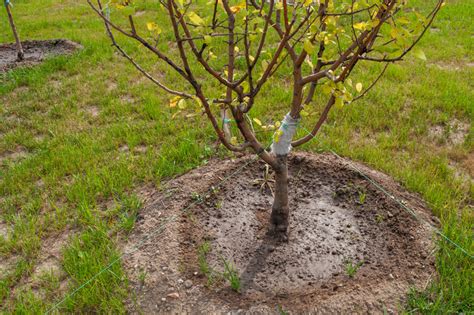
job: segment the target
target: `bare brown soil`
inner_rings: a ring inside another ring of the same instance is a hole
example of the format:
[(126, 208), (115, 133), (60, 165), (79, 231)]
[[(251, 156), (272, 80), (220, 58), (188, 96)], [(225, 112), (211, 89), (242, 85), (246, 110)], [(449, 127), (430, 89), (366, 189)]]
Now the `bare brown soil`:
[[(295, 153), (290, 160), (290, 202), (291, 210), (289, 243), (276, 243), (267, 234), (267, 230), (272, 198), (269, 190), (262, 192), (254, 182), (263, 176), (264, 166), (259, 162), (253, 162), (221, 186), (217, 186), (221, 180), (249, 161), (248, 156), (234, 161), (214, 161), (171, 181), (159, 192), (149, 190), (146, 194), (146, 205), (140, 213), (136, 227), (124, 249), (133, 253), (125, 258), (124, 264), (131, 280), (131, 285), (136, 295), (130, 303), (131, 313), (275, 313), (279, 307), (291, 313), (396, 313), (400, 311), (410, 288), (424, 288), (435, 274), (431, 229), (401, 208), (397, 202), (381, 192), (351, 168), (348, 164), (356, 165), (396, 197), (401, 199), (423, 219), (436, 224), (426, 206), (416, 195), (409, 193), (387, 176), (362, 165), (327, 154), (319, 155)], [(239, 293), (232, 291), (227, 282), (220, 280), (210, 285), (198, 266), (198, 249), (207, 240), (211, 248), (206, 261), (217, 274), (223, 271), (223, 259), (234, 264), (242, 285)], [(137, 251), (135, 246), (146, 237), (147, 241)], [(348, 266), (361, 265), (352, 275)], [(203, 201), (183, 212), (195, 200)]]
[(77, 50), (82, 48), (82, 46), (74, 42), (63, 39), (54, 39), (56, 40), (30, 41), (22, 42), (25, 55), (25, 59), (21, 62), (17, 61), (16, 44), (0, 44), (0, 73), (22, 66), (31, 66), (42, 62), (45, 58), (57, 55), (69, 54)]

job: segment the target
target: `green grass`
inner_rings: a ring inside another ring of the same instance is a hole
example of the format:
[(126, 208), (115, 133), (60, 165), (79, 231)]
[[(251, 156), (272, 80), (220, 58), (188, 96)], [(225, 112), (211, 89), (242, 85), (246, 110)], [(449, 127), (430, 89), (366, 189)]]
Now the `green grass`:
[[(160, 185), (161, 181), (198, 166), (217, 152), (214, 146), (216, 138), (205, 119), (172, 119), (174, 112), (167, 107), (169, 97), (145, 80), (110, 48), (101, 23), (91, 12), (84, 1), (62, 0), (15, 0), (14, 13), (22, 39), (45, 39), (62, 37), (80, 42), (85, 49), (73, 56), (53, 58), (34, 68), (13, 70), (0, 78), (0, 226), (8, 229), (7, 235), (0, 234), (0, 261), (8, 262), (6, 270), (0, 270), (0, 304), (3, 312), (40, 313), (45, 311), (119, 255), (117, 244), (132, 228), (140, 202), (136, 190), (144, 184)], [(378, 86), (363, 100), (341, 109), (334, 110), (318, 138), (305, 146), (303, 150), (319, 152), (330, 148), (341, 154), (368, 164), (391, 175), (410, 190), (420, 194), (440, 219), (443, 232), (470, 252), (474, 252), (473, 236), (474, 224), (473, 208), (474, 186), (459, 175), (473, 170), (474, 138), (474, 109), (472, 16), (474, 9), (469, 0), (459, 0), (448, 3), (420, 45), (428, 57), (427, 63), (410, 57), (404, 62), (390, 67)], [(474, 306), (474, 264), (466, 255), (441, 239), (436, 257), (438, 275), (425, 292), (411, 292), (407, 310), (425, 313), (468, 313)], [(124, 301), (130, 294), (122, 268), (119, 262), (60, 306), (59, 312), (104, 313), (125, 311)], [(284, 112), (291, 96), (281, 77), (264, 90), (254, 113), (264, 119), (273, 119)], [(58, 274), (39, 274), (35, 271), (47, 243), (61, 235), (67, 240), (62, 248)], [(125, 42), (125, 47), (136, 54), (138, 60), (173, 83), (175, 88), (183, 88), (184, 84), (177, 75), (148, 56), (133, 43)], [(454, 145), (448, 139), (457, 132), (456, 122), (471, 123), (464, 141)], [(4, 11), (0, 10), (0, 42), (12, 42)], [(354, 75), (367, 84), (375, 75), (379, 65), (369, 65)], [(159, 15), (152, 0), (147, 0), (138, 5), (151, 11), (143, 17), (143, 22)], [(443, 133), (434, 140), (429, 131), (436, 125), (445, 127)], [(272, 116), (266, 115), (270, 107), (275, 111)], [(168, 50), (166, 39), (160, 47)]]
[(236, 292), (240, 292), (241, 287), (241, 283), (240, 278), (238, 274), (238, 270), (236, 270), (235, 266), (229, 261), (222, 257), (222, 261), (224, 269), (223, 276), (223, 278), (227, 280), (229, 283), (232, 290)]
[(350, 261), (346, 262), (346, 273), (350, 278), (354, 277), (358, 270), (363, 264), (364, 263), (363, 261), (356, 263), (351, 262), (353, 261)]

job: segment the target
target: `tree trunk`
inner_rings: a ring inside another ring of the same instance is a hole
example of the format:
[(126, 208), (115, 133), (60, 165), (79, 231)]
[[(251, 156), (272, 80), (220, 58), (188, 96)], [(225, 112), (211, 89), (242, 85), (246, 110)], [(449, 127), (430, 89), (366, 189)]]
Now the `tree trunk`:
[(18, 34), (17, 31), (13, 18), (8, 2), (6, 2), (5, 5), (10, 25), (15, 38), (17, 49), (17, 60), (21, 62), (24, 58), (24, 53), (22, 45)]
[(288, 189), (288, 172), (287, 159), (288, 155), (280, 155), (276, 157), (279, 165), (278, 169), (275, 169), (275, 186), (274, 199), (271, 216), (272, 231), (275, 235), (278, 240), (283, 241), (287, 241), (288, 239), (289, 212)]

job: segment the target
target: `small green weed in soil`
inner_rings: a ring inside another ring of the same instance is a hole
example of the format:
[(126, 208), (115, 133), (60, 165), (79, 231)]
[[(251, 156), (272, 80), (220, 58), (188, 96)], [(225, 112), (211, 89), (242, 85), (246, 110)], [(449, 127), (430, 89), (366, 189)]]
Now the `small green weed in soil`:
[(223, 277), (228, 281), (229, 281), (231, 288), (236, 292), (240, 292), (241, 284), (240, 278), (236, 269), (234, 265), (230, 262), (223, 258), (222, 258), (224, 269)]
[(352, 278), (356, 273), (358, 269), (362, 266), (364, 262), (362, 261), (355, 264), (351, 261), (348, 261), (346, 264), (346, 272), (348, 276)]

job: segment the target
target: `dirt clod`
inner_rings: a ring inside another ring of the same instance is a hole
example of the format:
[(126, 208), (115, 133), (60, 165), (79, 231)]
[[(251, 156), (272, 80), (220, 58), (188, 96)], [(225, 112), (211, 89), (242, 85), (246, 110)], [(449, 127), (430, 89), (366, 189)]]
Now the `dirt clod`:
[[(250, 160), (247, 156), (233, 161), (213, 161), (204, 166), (169, 182), (166, 189), (149, 197), (149, 203), (140, 213), (141, 218), (125, 247), (126, 252), (146, 236), (147, 241), (142, 248), (126, 258), (124, 263), (136, 292), (137, 302), (130, 302), (130, 312), (177, 313), (275, 313), (278, 306), (291, 313), (378, 313), (385, 309), (398, 310), (403, 303), (410, 287), (420, 288), (426, 285), (434, 271), (432, 234), (430, 228), (410, 215), (392, 198), (386, 196), (350, 167), (349, 163), (355, 164), (397, 198), (402, 199), (420, 217), (430, 221), (430, 212), (420, 198), (407, 192), (386, 175), (350, 161), (327, 154), (319, 155), (295, 153), (289, 161), (290, 183), (290, 230), (288, 243), (277, 243), (268, 233), (272, 198), (270, 193), (264, 193), (251, 182), (260, 177), (266, 168), (261, 162), (253, 162), (219, 187), (220, 181)], [(225, 276), (224, 261), (228, 263), (241, 281), (237, 290), (232, 290)], [(205, 242), (209, 245), (205, 260), (212, 272), (213, 280), (203, 274), (199, 252)], [(153, 265), (156, 271), (148, 273), (145, 287), (139, 284), (137, 269), (132, 267), (137, 265), (150, 271)], [(191, 282), (172, 291), (164, 283), (175, 283), (183, 277)], [(156, 301), (165, 296), (169, 297), (169, 292), (178, 293), (179, 299), (173, 298), (165, 305), (156, 305)], [(193, 203), (197, 194), (203, 198), (202, 202)], [(158, 267), (164, 263), (168, 266), (165, 273)]]

